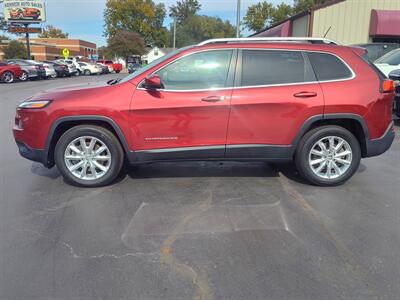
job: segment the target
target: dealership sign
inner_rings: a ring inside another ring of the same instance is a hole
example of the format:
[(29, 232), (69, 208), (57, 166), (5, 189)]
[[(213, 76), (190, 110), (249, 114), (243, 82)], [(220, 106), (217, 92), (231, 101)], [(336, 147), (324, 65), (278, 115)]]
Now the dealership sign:
[(12, 23), (38, 23), (46, 21), (45, 5), (43, 0), (18, 1), (12, 0), (4, 0), (4, 17), (5, 21)]
[(21, 34), (26, 33), (30, 33), (35, 34), (43, 32), (41, 28), (23, 27), (16, 26), (12, 26), (8, 28), (8, 31), (11, 33), (17, 33)]

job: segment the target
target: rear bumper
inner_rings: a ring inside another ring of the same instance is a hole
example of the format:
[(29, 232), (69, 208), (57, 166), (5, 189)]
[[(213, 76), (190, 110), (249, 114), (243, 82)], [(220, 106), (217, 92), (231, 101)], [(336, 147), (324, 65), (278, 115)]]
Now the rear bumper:
[(366, 157), (372, 157), (377, 156), (386, 152), (391, 146), (394, 140), (395, 136), (394, 126), (394, 122), (392, 122), (389, 126), (384, 135), (380, 138), (372, 140), (368, 140), (366, 144), (367, 152), (365, 156)]

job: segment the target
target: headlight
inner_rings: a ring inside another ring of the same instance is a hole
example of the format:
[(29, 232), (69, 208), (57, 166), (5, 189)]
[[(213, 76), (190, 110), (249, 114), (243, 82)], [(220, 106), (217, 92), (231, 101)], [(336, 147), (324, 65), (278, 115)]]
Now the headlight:
[(30, 100), (32, 101), (25, 101), (21, 103), (18, 107), (18, 108), (27, 109), (40, 109), (45, 107), (51, 103), (51, 100), (44, 100), (34, 101)]

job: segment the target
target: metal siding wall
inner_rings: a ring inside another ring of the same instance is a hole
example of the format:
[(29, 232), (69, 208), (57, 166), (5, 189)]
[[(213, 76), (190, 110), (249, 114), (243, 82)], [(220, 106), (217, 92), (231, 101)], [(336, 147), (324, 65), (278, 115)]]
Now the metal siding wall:
[(391, 10), (400, 10), (400, 0), (346, 0), (346, 1), (314, 11), (313, 28), (312, 37), (323, 37), (330, 26), (332, 26), (326, 37), (337, 41), (343, 44), (348, 44), (365, 43), (370, 41), (369, 34), (370, 18), (372, 9)]
[(306, 15), (293, 21), (292, 36), (295, 37), (304, 37), (308, 36), (308, 25), (309, 15)]

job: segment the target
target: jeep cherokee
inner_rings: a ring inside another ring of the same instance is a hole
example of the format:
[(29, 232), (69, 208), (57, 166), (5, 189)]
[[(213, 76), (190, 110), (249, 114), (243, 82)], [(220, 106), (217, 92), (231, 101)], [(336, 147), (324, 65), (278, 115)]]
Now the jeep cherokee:
[(323, 186), (333, 186), (345, 182), (357, 171), (361, 158), (380, 155), (389, 149), (394, 139), (392, 112), (395, 84), (383, 76), (366, 58), (366, 51), (360, 48), (342, 46), (326, 39), (308, 38), (246, 38), (211, 40), (175, 51), (122, 79), (57, 89), (40, 93), (21, 103), (17, 109), (13, 131), (21, 155), (50, 168), (56, 165), (63, 176), (72, 184), (83, 186), (102, 186), (112, 183), (121, 171), (124, 161), (134, 164), (162, 161), (193, 160), (275, 161), (294, 160), (300, 174), (312, 184)]

